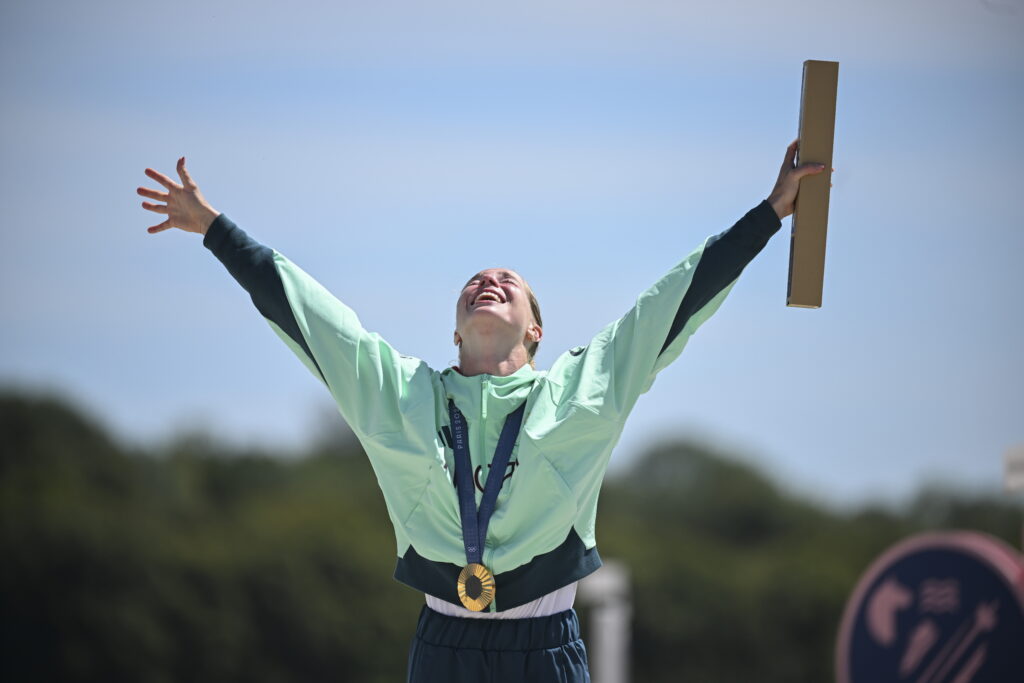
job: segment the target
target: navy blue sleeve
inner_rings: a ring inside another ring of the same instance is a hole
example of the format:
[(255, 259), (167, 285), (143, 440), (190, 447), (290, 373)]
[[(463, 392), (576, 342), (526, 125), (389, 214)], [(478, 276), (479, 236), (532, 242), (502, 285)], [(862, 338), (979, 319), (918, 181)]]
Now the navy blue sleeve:
[(211, 224), (203, 240), (203, 245), (217, 257), (236, 281), (248, 292), (255, 306), (264, 317), (275, 324), (302, 348), (312, 363), (319, 368), (298, 326), (273, 259), (273, 250), (261, 244), (252, 238), (222, 213)]
[(762, 250), (769, 240), (781, 227), (781, 220), (766, 198), (760, 204), (749, 211), (729, 229), (709, 239), (695, 271), (690, 285), (677, 312), (662, 350), (666, 349), (679, 334), (691, 317), (727, 286), (738, 278), (745, 266)]

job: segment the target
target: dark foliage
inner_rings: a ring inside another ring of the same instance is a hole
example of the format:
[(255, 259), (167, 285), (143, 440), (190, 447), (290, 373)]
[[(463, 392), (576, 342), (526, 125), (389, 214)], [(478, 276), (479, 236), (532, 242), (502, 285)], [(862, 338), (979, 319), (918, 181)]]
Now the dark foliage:
[[(394, 681), (404, 678), (405, 655), (423, 597), (393, 582), (394, 538), (374, 476), (357, 443), (340, 431), (336, 439), (323, 439), (303, 458), (283, 459), (228, 449), (194, 435), (148, 453), (127, 453), (83, 413), (55, 399), (0, 394), (0, 584), (3, 590), (1, 678), (7, 681), (201, 682)], [(633, 673), (642, 681), (830, 681), (833, 643), (844, 601), (863, 568), (884, 548), (905, 535), (929, 528), (977, 528), (1016, 544), (1022, 509), (998, 498), (965, 497), (949, 492), (927, 491), (904, 510), (876, 508), (843, 515), (792, 497), (747, 465), (688, 443), (675, 443), (650, 451), (626, 475), (605, 482), (598, 528), (602, 555), (622, 559), (632, 571), (634, 596)]]

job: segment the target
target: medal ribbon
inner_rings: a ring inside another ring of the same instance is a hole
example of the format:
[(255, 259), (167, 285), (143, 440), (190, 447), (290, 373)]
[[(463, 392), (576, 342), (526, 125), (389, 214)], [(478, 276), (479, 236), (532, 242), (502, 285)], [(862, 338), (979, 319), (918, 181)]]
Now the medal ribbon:
[(467, 428), (464, 417), (450, 398), (448, 406), (453, 435), (455, 462), (455, 476), (458, 493), (464, 543), (468, 563), (482, 564), (482, 553), (488, 525), (520, 427), (525, 409), (525, 402), (506, 418), (486, 480), (482, 500), (477, 511), (472, 465), (467, 444)]

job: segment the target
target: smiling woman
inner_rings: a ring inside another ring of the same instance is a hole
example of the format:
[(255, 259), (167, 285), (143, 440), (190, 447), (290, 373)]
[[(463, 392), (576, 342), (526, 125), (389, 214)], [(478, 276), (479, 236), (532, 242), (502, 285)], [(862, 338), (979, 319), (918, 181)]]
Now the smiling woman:
[(457, 303), (454, 340), (460, 351), (459, 373), (471, 375), (483, 373), (497, 375), (509, 374), (506, 370), (514, 371), (525, 362), (535, 368), (534, 357), (543, 334), (539, 303), (525, 279), (513, 271), (501, 269), (487, 269), (472, 277), (464, 287)]
[(547, 371), (537, 371), (532, 359), (543, 334), (539, 305), (525, 280), (513, 270), (494, 268), (481, 271), (465, 284), (457, 302), (454, 341), (459, 347), (459, 365), (440, 371), (396, 350), (376, 334), (365, 330), (354, 312), (283, 255), (255, 241), (205, 200), (180, 159), (177, 166), (180, 183), (149, 168), (145, 172), (167, 191), (139, 188), (138, 194), (161, 203), (143, 202), (143, 207), (168, 218), (148, 231), (155, 233), (174, 227), (204, 235), (203, 242), (246, 290), (273, 330), (332, 394), (340, 413), (360, 440), (375, 471), (394, 527), (397, 551), (395, 579), (426, 594), (409, 654), (408, 681), (588, 681), (587, 657), (573, 606), (577, 581), (600, 567), (595, 531), (598, 494), (611, 452), (637, 399), (651, 387), (656, 375), (681, 353), (689, 337), (718, 309), (748, 262), (756, 256), (792, 210), (801, 176), (824, 170), (818, 165), (793, 166), (797, 141), (789, 146), (774, 190), (725, 232), (709, 237), (641, 295), (630, 310), (598, 332), (587, 345), (564, 352)]

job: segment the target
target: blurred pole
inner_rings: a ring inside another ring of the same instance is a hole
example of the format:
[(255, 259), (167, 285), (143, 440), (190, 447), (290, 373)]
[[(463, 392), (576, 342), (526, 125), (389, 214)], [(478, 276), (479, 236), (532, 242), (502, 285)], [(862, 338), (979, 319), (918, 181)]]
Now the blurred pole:
[[(1005, 489), (1011, 493), (1024, 491), (1024, 443), (1008, 449), (1005, 455)], [(1021, 546), (1024, 550), (1024, 520), (1022, 520)]]
[(623, 563), (613, 560), (605, 560), (603, 566), (592, 574), (581, 580), (578, 595), (582, 602), (591, 606), (590, 616), (591, 632), (587, 638), (593, 645), (587, 650), (593, 683), (629, 683), (629, 670), (632, 603), (628, 569)]

